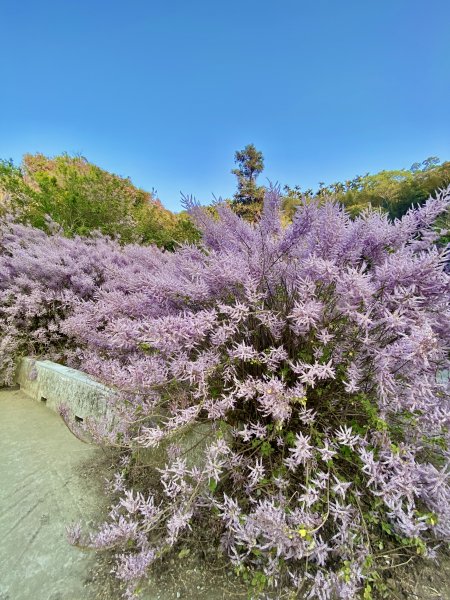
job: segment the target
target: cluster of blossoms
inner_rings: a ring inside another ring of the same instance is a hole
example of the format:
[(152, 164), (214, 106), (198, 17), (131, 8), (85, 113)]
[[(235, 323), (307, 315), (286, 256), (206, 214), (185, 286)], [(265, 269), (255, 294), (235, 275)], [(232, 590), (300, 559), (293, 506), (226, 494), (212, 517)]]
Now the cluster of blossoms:
[(19, 355), (32, 355), (41, 356), (65, 363), (76, 364), (78, 343), (62, 332), (62, 324), (80, 303), (94, 298), (99, 290), (107, 288), (108, 283), (124, 272), (137, 279), (147, 276), (152, 269), (152, 265), (161, 261), (162, 253), (158, 248), (144, 248), (133, 245), (122, 247), (115, 241), (100, 235), (89, 238), (65, 238), (56, 230), (53, 235), (47, 235), (41, 230), (14, 223), (13, 219), (4, 219), (0, 224), (0, 321), (2, 326), (0, 332), (0, 384), (11, 384), (14, 378), (15, 362)]
[[(220, 524), (222, 547), (241, 574), (255, 573), (255, 595), (292, 591), (300, 597), (323, 600), (369, 597), (380, 566), (387, 564), (379, 543), (432, 556), (441, 543), (450, 541), (450, 523), (448, 353), (450, 323), (446, 250), (438, 249), (432, 226), (437, 216), (449, 208), (450, 192), (446, 190), (394, 223), (381, 213), (368, 210), (353, 220), (335, 202), (304, 202), (289, 227), (281, 224), (279, 191), (271, 188), (266, 195), (262, 217), (256, 225), (245, 222), (224, 205), (218, 205), (214, 215), (191, 202), (189, 212), (204, 236), (201, 247), (183, 246), (173, 253), (134, 247), (120, 248), (106, 239), (69, 241), (9, 225), (0, 241), (2, 266), (8, 266), (9, 279), (0, 282), (0, 314), (9, 324), (1, 340), (3, 352), (11, 361), (17, 348), (58, 354), (62, 338), (66, 343), (65, 360), (118, 389), (116, 409), (120, 416), (120, 430), (105, 432), (99, 424), (95, 434), (123, 448), (122, 472), (140, 454), (166, 449), (167, 463), (159, 472), (159, 492), (128, 489), (126, 478), (118, 473), (113, 484), (117, 497), (108, 521), (87, 542), (95, 548), (118, 548), (116, 574), (125, 584), (129, 598), (148, 568), (209, 512)], [(37, 302), (24, 300), (33, 280), (41, 280)], [(38, 258), (50, 248), (54, 255), (43, 268)], [(82, 533), (76, 526), (70, 533), (73, 542), (81, 544)], [(190, 438), (198, 456), (192, 462), (186, 443)], [(71, 297), (65, 312), (59, 306), (66, 294)], [(48, 272), (47, 279), (41, 279), (40, 268)], [(21, 327), (26, 343), (16, 334)]]

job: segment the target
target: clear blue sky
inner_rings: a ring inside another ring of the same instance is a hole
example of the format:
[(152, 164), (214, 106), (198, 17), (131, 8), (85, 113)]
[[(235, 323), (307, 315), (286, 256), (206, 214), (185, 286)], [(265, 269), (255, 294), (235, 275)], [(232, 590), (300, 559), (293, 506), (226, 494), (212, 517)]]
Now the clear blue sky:
[(79, 153), (106, 169), (131, 177), (135, 184), (150, 190), (154, 186), (165, 206), (178, 210), (180, 190), (208, 203), (212, 195), (232, 196), (236, 183), (232, 174), (234, 151), (252, 142), (264, 153), (266, 165), (263, 177), (285, 184), (316, 187), (320, 179), (326, 183), (385, 168), (406, 167), (431, 155), (450, 160), (450, 2), (446, 0), (257, 0), (121, 0), (0, 1), (0, 36), (2, 52), (0, 107), (0, 157), (19, 160), (24, 152)]

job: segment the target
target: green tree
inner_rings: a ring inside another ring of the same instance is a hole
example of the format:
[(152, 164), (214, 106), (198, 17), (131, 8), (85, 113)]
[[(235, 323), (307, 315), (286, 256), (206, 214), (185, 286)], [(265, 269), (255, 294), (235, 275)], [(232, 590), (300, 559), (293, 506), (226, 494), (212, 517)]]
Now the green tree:
[(264, 187), (256, 185), (256, 180), (258, 176), (264, 169), (264, 163), (263, 154), (255, 148), (254, 144), (249, 144), (243, 150), (235, 152), (235, 162), (239, 167), (231, 171), (237, 178), (237, 190), (233, 197), (236, 204), (249, 205), (257, 202), (261, 203), (264, 197)]

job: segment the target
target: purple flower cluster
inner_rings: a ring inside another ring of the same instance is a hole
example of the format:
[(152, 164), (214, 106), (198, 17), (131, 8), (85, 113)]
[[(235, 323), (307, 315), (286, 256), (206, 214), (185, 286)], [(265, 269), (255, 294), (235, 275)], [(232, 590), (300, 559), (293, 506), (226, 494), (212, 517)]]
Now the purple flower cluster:
[[(435, 245), (432, 229), (436, 217), (449, 208), (450, 190), (444, 191), (393, 223), (382, 213), (368, 210), (352, 220), (335, 202), (304, 201), (291, 224), (283, 228), (279, 189), (269, 189), (260, 221), (250, 225), (220, 203), (211, 212), (188, 200), (190, 213), (203, 235), (202, 246), (184, 246), (170, 254), (154, 248), (121, 247), (104, 238), (69, 240), (5, 222), (0, 231), (0, 317), (4, 325), (0, 334), (0, 368), (4, 378), (10, 380), (15, 358), (25, 352), (65, 360), (118, 389), (115, 408), (122, 418), (116, 432), (97, 424), (96, 438), (118, 445), (135, 460), (139, 450), (168, 446), (167, 463), (160, 471), (161, 495), (145, 496), (128, 488), (122, 474), (112, 484), (119, 497), (110, 518), (88, 542), (96, 548), (118, 547), (117, 576), (127, 584), (129, 596), (152, 562), (170, 548), (210, 509), (222, 528), (221, 544), (240, 573), (249, 568), (263, 575), (266, 595), (272, 590), (293, 589), (312, 599), (357, 598), (382, 563), (373, 548), (401, 545), (426, 555), (441, 541), (450, 541), (450, 409), (448, 386), (450, 322), (447, 253)], [(195, 465), (177, 443), (199, 424), (209, 426), (198, 458), (199, 439), (191, 438), (197, 457)], [(70, 536), (77, 541), (82, 534), (75, 528)]]

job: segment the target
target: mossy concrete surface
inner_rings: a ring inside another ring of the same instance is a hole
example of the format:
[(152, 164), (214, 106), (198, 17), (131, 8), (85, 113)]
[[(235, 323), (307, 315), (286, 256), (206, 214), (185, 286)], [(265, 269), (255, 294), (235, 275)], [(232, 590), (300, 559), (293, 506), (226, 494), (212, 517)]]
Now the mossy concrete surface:
[(114, 393), (111, 389), (96, 381), (85, 373), (48, 360), (36, 360), (30, 357), (24, 357), (19, 362), (16, 375), (16, 380), (23, 392), (39, 402), (44, 398), (48, 408), (58, 412), (60, 403), (65, 404), (71, 413), (77, 417), (83, 419), (89, 417), (105, 419), (112, 422), (114, 415), (111, 401)]
[(29, 398), (22, 391), (0, 390), (0, 600), (89, 600), (97, 595), (89, 580), (89, 568), (95, 559), (91, 551), (84, 552), (69, 545), (65, 536), (65, 528), (68, 523), (80, 520), (95, 520), (100, 512), (102, 499), (91, 483), (80, 475), (81, 465), (94, 457), (99, 450), (83, 443), (72, 435), (59, 416), (41, 404)]

